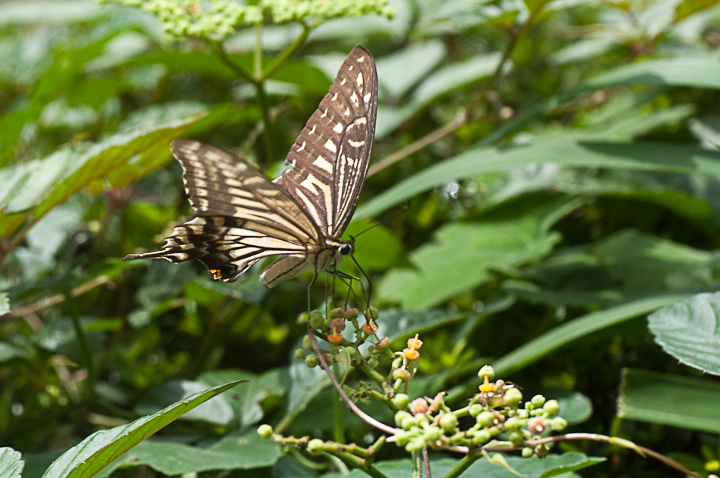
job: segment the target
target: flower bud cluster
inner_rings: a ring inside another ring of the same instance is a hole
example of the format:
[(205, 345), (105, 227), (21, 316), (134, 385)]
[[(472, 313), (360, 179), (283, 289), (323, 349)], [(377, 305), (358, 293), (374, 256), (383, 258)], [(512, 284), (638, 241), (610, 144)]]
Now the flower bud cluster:
[[(317, 310), (311, 311), (307, 319), (307, 323), (311, 329), (318, 331), (332, 347), (325, 355), (329, 360), (342, 363), (347, 366), (349, 361), (350, 365), (357, 366), (362, 362), (373, 368), (379, 364), (379, 356), (388, 353), (387, 348), (389, 341), (387, 337), (381, 339), (367, 350), (366, 357), (363, 357), (358, 348), (367, 339), (377, 331), (379, 327), (374, 323), (379, 314), (375, 307), (370, 307), (364, 314), (367, 322), (360, 326), (358, 319), (360, 313), (357, 308), (342, 309), (338, 307), (328, 311), (327, 319)], [(319, 362), (308, 336), (304, 336), (302, 344), (304, 348), (295, 350), (295, 357), (304, 360), (307, 366), (311, 368), (317, 366)], [(342, 333), (346, 328), (349, 320), (352, 324), (355, 335), (354, 340), (346, 338)]]
[[(444, 404), (444, 394), (438, 394), (431, 402), (426, 398), (418, 398), (411, 401), (406, 394), (397, 394), (393, 400), (393, 405), (400, 410), (395, 413), (395, 424), (403, 430), (395, 436), (396, 444), (403, 447), (408, 451), (415, 451), (426, 447), (457, 446), (476, 448), (487, 444), (492, 440), (502, 439), (528, 450), (524, 454), (543, 456), (548, 452), (547, 446), (540, 444), (533, 445), (533, 441), (546, 431), (562, 431), (568, 424), (563, 418), (557, 416), (560, 407), (556, 400), (547, 400), (541, 395), (537, 395), (523, 404), (522, 392), (516, 387), (501, 380), (491, 383), (494, 374), (491, 367), (484, 367), (478, 375), (485, 381), (480, 387), (480, 393), (473, 398), (471, 405), (459, 410), (452, 411)], [(474, 418), (474, 423), (464, 429), (459, 428), (459, 419), (466, 416)]]
[(229, 0), (99, 0), (105, 3), (112, 3), (135, 7), (152, 14), (160, 20), (163, 31), (170, 36), (179, 38), (192, 36), (220, 41), (235, 33), (239, 27), (262, 24), (265, 19), (265, 12), (274, 23), (298, 21), (308, 18), (331, 18), (349, 16), (360, 16), (372, 13), (381, 14), (387, 17), (392, 17), (392, 11), (386, 7), (387, 0), (336, 0), (329, 2), (318, 0), (265, 0), (262, 5), (245, 5)]

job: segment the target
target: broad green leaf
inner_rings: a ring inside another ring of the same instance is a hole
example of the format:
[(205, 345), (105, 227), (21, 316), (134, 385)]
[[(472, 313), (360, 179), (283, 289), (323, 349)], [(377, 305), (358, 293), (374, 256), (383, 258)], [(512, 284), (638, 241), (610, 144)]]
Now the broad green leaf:
[[(504, 456), (505, 460), (513, 470), (519, 471), (524, 478), (542, 478), (580, 470), (605, 461), (605, 458), (590, 457), (578, 452), (567, 452), (560, 455), (551, 454), (545, 458), (541, 459), (534, 457), (527, 459), (515, 456)], [(518, 475), (507, 470), (482, 458), (481, 457), (458, 476), (466, 477), (501, 478), (518, 478)], [(384, 461), (376, 464), (377, 468), (387, 476), (395, 478), (411, 478), (411, 463), (409, 459), (404, 460)], [(430, 461), (432, 476), (446, 476), (458, 466), (460, 459), (441, 458)], [(347, 477), (352, 478), (363, 478), (367, 476), (362, 470), (354, 470)]]
[[(572, 320), (555, 328), (539, 337), (528, 342), (506, 355), (494, 361), (492, 365), (497, 375), (506, 375), (514, 372), (538, 360), (548, 354), (578, 339), (598, 331), (647, 313), (686, 297), (688, 295), (670, 294), (645, 298), (600, 311), (590, 313)], [(475, 364), (477, 368), (485, 364), (479, 362)]]
[(593, 412), (593, 406), (591, 400), (586, 396), (581, 393), (572, 390), (560, 389), (550, 389), (542, 391), (544, 396), (548, 399), (554, 399), (558, 401), (560, 406), (560, 414), (570, 425), (582, 423), (589, 419)]
[[(26, 218), (34, 223), (50, 210), (68, 199), (72, 195), (102, 179), (112, 177), (118, 169), (132, 162), (135, 170), (140, 169), (144, 170), (143, 160), (152, 161), (155, 166), (159, 165), (156, 157), (170, 159), (169, 143), (176, 137), (180, 135), (200, 119), (199, 114), (189, 117), (175, 120), (168, 123), (118, 134), (81, 152), (66, 148), (44, 159), (6, 168), (0, 179), (0, 190), (10, 187), (22, 189), (22, 193), (14, 196), (4, 211), (0, 211), (0, 237), (11, 234)], [(116, 175), (115, 181), (121, 183), (127, 178)], [(7, 213), (21, 213), (12, 215)]]
[(477, 147), (448, 160), (426, 169), (392, 187), (361, 206), (356, 212), (355, 219), (374, 216), (380, 212), (418, 194), (452, 181), (491, 171), (505, 171), (530, 164), (549, 163), (570, 166), (619, 169), (658, 172), (670, 172), (690, 174), (720, 175), (720, 153), (703, 150), (696, 146), (659, 143), (628, 143), (557, 141), (550, 140), (505, 149)]
[(106, 11), (93, 0), (61, 0), (43, 1), (25, 0), (0, 3), (0, 25), (51, 23), (64, 23), (88, 21), (103, 15)]
[[(197, 381), (181, 380), (171, 380), (150, 390), (148, 394), (136, 405), (135, 410), (137, 414), (149, 414), (161, 407), (166, 403), (180, 400), (184, 397), (188, 397), (208, 389), (209, 384)], [(224, 395), (215, 400), (201, 405), (183, 415), (180, 419), (200, 421), (214, 425), (230, 427), (236, 419), (232, 408)], [(239, 383), (244, 380), (237, 380), (233, 383)]]
[(543, 101), (528, 109), (523, 115), (499, 128), (481, 142), (485, 145), (489, 145), (506, 138), (513, 132), (537, 117), (548, 113), (561, 104), (594, 90), (619, 86), (630, 86), (639, 84), (678, 87), (699, 87), (720, 88), (720, 64), (716, 61), (706, 58), (693, 58), (682, 57), (673, 59), (653, 60), (621, 66), (598, 75), (587, 80), (571, 90), (559, 93)]
[(577, 201), (562, 200), (548, 203), (533, 203), (527, 206), (514, 207), (481, 221), (470, 223), (451, 223), (437, 231), (435, 242), (421, 247), (410, 255), (410, 260), (416, 269), (393, 270), (386, 275), (379, 288), (383, 297), (401, 302), (405, 308), (425, 308), (433, 306), (455, 295), (471, 289), (491, 279), (491, 269), (507, 271), (548, 254), (560, 239), (559, 235), (549, 230), (553, 223), (580, 205)]
[(302, 342), (298, 341), (295, 347), (291, 348), (289, 372), (290, 381), (288, 390), (286, 412), (286, 419), (296, 416), (302, 413), (311, 401), (326, 387), (331, 383), (326, 374), (320, 366), (312, 368), (306, 366), (304, 361), (294, 357), (294, 350), (302, 347)]
[(675, 11), (674, 20), (676, 23), (694, 14), (716, 5), (718, 4), (718, 0), (682, 0), (676, 4)]
[(91, 476), (101, 470), (131, 448), (174, 421), (208, 400), (238, 385), (241, 382), (232, 382), (227, 384), (211, 388), (183, 399), (154, 414), (140, 418), (128, 424), (110, 429), (96, 432), (58, 458), (48, 469), (43, 476), (48, 478), (77, 477)]
[(391, 98), (401, 98), (416, 84), (428, 76), (430, 72), (445, 56), (445, 48), (442, 42), (438, 40), (432, 40), (422, 43), (418, 43), (391, 55), (376, 59), (378, 75), (381, 80), (379, 86), (389, 94)]
[[(531, 279), (542, 286), (535, 287), (515, 282), (507, 284), (506, 290), (537, 303), (590, 306), (616, 303), (665, 292), (675, 292), (704, 291), (717, 288), (718, 282), (715, 276), (715, 264), (711, 253), (633, 230), (621, 230), (601, 241), (558, 251), (537, 266), (530, 266), (523, 270), (525, 277)], [(558, 304), (557, 300), (566, 302)]]
[(114, 469), (145, 465), (167, 476), (176, 476), (199, 473), (211, 470), (225, 471), (230, 470), (244, 470), (272, 466), (282, 455), (279, 445), (268, 439), (259, 438), (256, 429), (243, 432), (233, 433), (207, 447), (192, 446), (177, 442), (149, 440), (141, 443), (123, 455), (109, 467), (97, 476), (109, 476)]
[(678, 86), (716, 89), (720, 89), (720, 63), (702, 58), (689, 58), (680, 57), (676, 58), (651, 60), (625, 65), (593, 77), (583, 85), (585, 89), (598, 89), (618, 85), (628, 86), (640, 84), (645, 85), (655, 85)]
[(2, 447), (0, 450), (0, 478), (20, 478), (21, 476), (24, 465), (24, 461), (22, 459), (21, 453), (8, 447)]
[(475, 180), (487, 185), (483, 204), (488, 208), (527, 194), (540, 191), (550, 191), (590, 197), (605, 196), (633, 199), (656, 204), (675, 214), (686, 218), (710, 237), (718, 234), (717, 228), (720, 206), (716, 200), (713, 186), (716, 182), (716, 178), (709, 176), (696, 177), (689, 181), (685, 175), (655, 174), (642, 172), (615, 170), (596, 170), (589, 168), (566, 167), (555, 164), (533, 164), (500, 173), (489, 173), (477, 176)]
[(484, 55), (478, 55), (464, 61), (450, 64), (436, 71), (425, 79), (414, 92), (412, 102), (417, 105), (427, 105), (441, 96), (466, 86), (477, 83), (482, 79), (491, 76), (496, 69), (501, 59), (501, 53), (493, 53)]
[(229, 405), (235, 410), (235, 414), (240, 420), (240, 427), (248, 427), (258, 422), (264, 417), (263, 402), (268, 399), (273, 397), (279, 400), (287, 391), (287, 369), (272, 369), (262, 374), (256, 375), (240, 370), (223, 370), (207, 372), (200, 376), (199, 380), (210, 385), (225, 383), (231, 380), (245, 380), (249, 383), (243, 387), (227, 393), (224, 397)]
[[(403, 246), (397, 237), (386, 227), (382, 225), (373, 224), (367, 221), (351, 222), (344, 235), (348, 239), (356, 237), (354, 257), (365, 271), (386, 270), (392, 266), (402, 256), (404, 251)], [(345, 260), (342, 267), (354, 268), (351, 260)]]
[(636, 420), (688, 429), (699, 430), (715, 434), (720, 433), (720, 417), (717, 412), (717, 407), (720, 400), (720, 384), (707, 379), (680, 376), (635, 369), (625, 369), (623, 375), (623, 379), (618, 402), (618, 416), (625, 419)]
[(720, 293), (709, 294), (705, 293), (667, 306), (648, 316), (648, 326), (655, 336), (655, 341), (662, 346), (665, 351), (685, 364), (711, 374), (720, 375)]

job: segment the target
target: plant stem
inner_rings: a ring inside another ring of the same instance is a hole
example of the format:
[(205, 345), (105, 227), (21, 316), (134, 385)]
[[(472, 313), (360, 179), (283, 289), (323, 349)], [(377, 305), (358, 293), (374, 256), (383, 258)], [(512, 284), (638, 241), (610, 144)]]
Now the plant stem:
[(82, 327), (76, 300), (71, 289), (66, 289), (64, 293), (70, 316), (81, 351), (87, 372), (88, 391), (91, 401), (95, 401), (96, 397), (95, 390), (95, 371), (92, 356), (85, 333)]
[(308, 329), (308, 336), (315, 352), (318, 358), (319, 363), (330, 379), (341, 398), (345, 403), (357, 416), (370, 425), (381, 430), (382, 431), (391, 435), (394, 435), (398, 430), (387, 425), (366, 414), (356, 406), (342, 389), (336, 378), (330, 369), (321, 349), (319, 347), (313, 329)]
[(335, 392), (334, 409), (335, 420), (334, 427), (334, 441), (338, 443), (346, 443), (344, 431), (343, 410), (342, 403), (336, 390)]
[(457, 478), (475, 462), (481, 455), (476, 454), (472, 453), (467, 453), (458, 463), (444, 478)]

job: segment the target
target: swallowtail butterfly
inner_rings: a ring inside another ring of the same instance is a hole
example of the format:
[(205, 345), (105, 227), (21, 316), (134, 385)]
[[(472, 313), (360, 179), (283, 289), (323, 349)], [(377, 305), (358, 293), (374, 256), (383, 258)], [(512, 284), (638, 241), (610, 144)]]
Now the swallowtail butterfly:
[(288, 167), (276, 181), (271, 181), (254, 167), (229, 152), (193, 140), (175, 140), (170, 149), (183, 168), (184, 187), (197, 217), (175, 227), (160, 251), (128, 255), (123, 260), (162, 258), (175, 263), (196, 258), (207, 267), (213, 279), (231, 282), (236, 280), (255, 263), (266, 256), (281, 256), (261, 273), (260, 279), (269, 287), (293, 277), (308, 266), (317, 273), (334, 267), (338, 259), (353, 252), (353, 242), (340, 239), (355, 210), (367, 173), (374, 136), (377, 105), (377, 76), (373, 56), (359, 44), (352, 50), (340, 69), (328, 93), (310, 118), (289, 152), (285, 162)]

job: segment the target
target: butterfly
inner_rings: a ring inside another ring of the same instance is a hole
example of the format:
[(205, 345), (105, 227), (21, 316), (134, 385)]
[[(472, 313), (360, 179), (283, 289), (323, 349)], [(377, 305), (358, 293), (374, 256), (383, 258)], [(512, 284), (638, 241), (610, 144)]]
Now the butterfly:
[(161, 250), (129, 255), (122, 260), (165, 259), (175, 263), (197, 258), (208, 269), (212, 279), (233, 282), (260, 260), (269, 256), (280, 256), (260, 274), (260, 280), (270, 288), (308, 268), (317, 273), (328, 270), (335, 272), (338, 260), (353, 253), (354, 243), (341, 238), (356, 208), (367, 173), (374, 136), (377, 108), (377, 74), (373, 57), (364, 47), (356, 45), (343, 63), (329, 91), (308, 121), (288, 153), (285, 163), (288, 168), (273, 182), (253, 166), (229, 152), (194, 140), (175, 140), (170, 148), (182, 167), (184, 187), (196, 217), (174, 228)]

